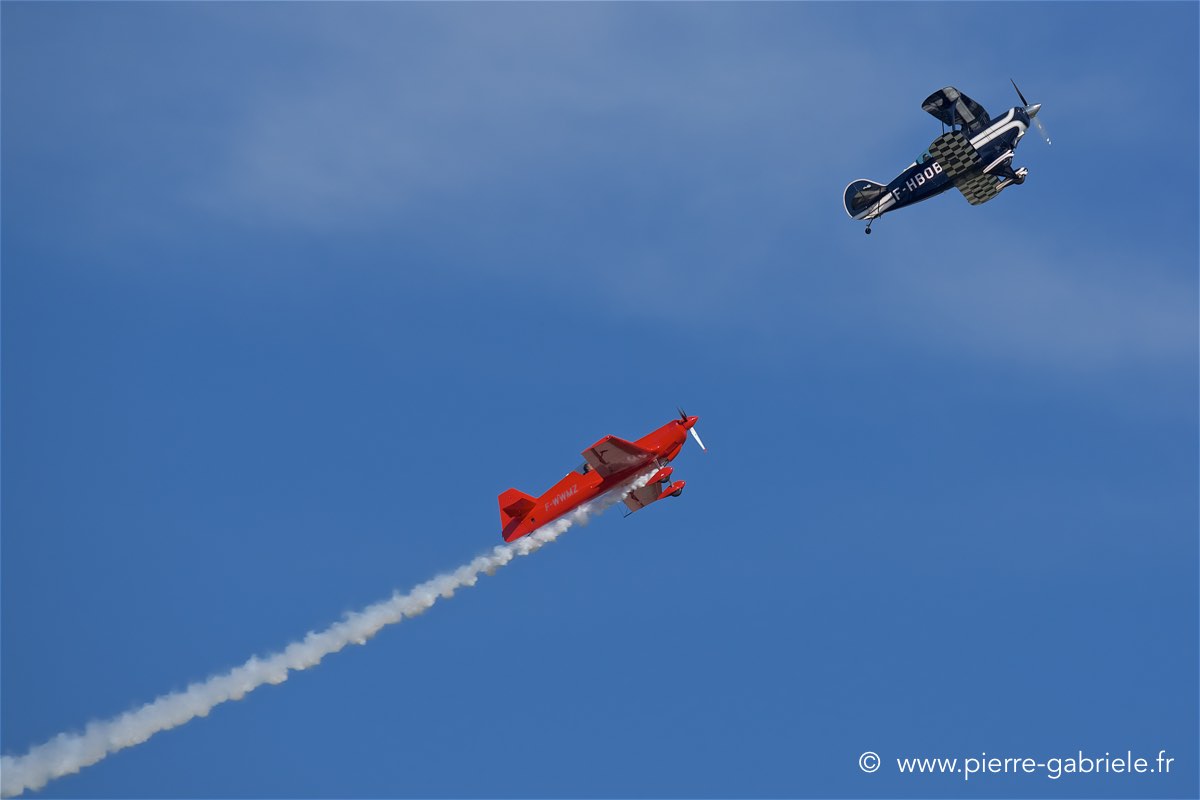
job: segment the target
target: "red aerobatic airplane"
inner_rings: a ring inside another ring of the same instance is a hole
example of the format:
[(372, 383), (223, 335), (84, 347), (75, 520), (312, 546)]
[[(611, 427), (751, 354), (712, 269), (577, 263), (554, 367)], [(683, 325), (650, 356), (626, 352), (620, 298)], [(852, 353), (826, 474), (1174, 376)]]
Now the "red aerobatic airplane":
[(688, 416), (680, 408), (680, 417), (634, 442), (630, 442), (611, 435), (603, 438), (581, 453), (586, 461), (537, 499), (512, 487), (498, 496), (503, 537), (506, 542), (512, 542), (561, 517), (588, 501), (592, 500), (654, 467), (658, 468), (647, 485), (630, 493), (624, 500), (631, 514), (665, 496), (679, 496), (686, 483), (681, 480), (667, 485), (674, 469), (666, 465), (679, 454), (689, 431), (703, 451), (704, 446), (694, 427), (698, 417)]

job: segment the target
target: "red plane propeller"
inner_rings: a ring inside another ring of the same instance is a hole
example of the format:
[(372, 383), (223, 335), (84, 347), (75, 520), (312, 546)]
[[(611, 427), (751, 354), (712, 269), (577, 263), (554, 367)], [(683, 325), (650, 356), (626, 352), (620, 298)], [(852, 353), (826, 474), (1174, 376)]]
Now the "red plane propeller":
[[(698, 433), (694, 427), (694, 421), (691, 426), (687, 426), (690, 432), (703, 452), (707, 452), (706, 448), (703, 443)], [(679, 411), (682, 421), (686, 424), (689, 419), (682, 407), (677, 406), (677, 410)]]

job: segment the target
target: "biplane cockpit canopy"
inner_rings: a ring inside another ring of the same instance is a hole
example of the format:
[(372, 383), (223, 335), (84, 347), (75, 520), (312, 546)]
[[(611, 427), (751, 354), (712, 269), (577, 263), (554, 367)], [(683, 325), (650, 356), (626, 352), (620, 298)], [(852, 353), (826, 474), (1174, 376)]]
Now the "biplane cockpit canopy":
[(948, 86), (930, 95), (922, 104), (922, 108), (948, 126), (962, 125), (967, 133), (972, 135), (986, 128), (992, 122), (985, 109), (978, 103), (952, 86)]

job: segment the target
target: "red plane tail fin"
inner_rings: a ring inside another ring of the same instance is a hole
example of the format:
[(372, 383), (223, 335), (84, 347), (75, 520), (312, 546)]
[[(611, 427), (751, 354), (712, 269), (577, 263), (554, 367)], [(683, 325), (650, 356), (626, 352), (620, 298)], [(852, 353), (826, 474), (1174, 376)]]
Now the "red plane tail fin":
[(500, 494), (498, 499), (499, 503), (502, 528), (506, 528), (510, 523), (523, 517), (536, 506), (536, 499), (514, 488), (511, 488)]

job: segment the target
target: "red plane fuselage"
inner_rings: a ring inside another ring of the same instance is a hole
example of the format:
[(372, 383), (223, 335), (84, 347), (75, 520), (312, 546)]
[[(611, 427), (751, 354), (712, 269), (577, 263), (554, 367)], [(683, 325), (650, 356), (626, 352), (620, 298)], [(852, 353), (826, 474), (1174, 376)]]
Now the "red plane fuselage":
[[(678, 455), (698, 417), (693, 416), (674, 420), (632, 443), (642, 453), (630, 454), (618, 452), (613, 466), (595, 462), (604, 460), (603, 447), (615, 437), (606, 437), (584, 452), (585, 463), (564, 477), (537, 499), (511, 489), (500, 496), (502, 535), (506, 542), (512, 542), (569, 513), (584, 504), (652, 469), (664, 466)], [(684, 482), (679, 481), (667, 487), (664, 496), (682, 490)], [(666, 470), (663, 480), (669, 477), (671, 470)], [(631, 444), (616, 439), (619, 444)]]

